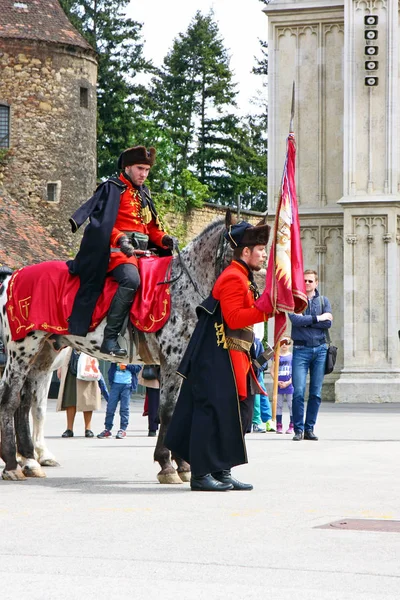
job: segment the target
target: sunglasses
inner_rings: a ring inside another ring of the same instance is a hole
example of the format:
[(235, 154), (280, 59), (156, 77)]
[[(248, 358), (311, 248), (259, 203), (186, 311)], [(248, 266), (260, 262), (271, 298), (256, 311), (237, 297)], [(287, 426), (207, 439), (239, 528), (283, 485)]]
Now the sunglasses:
[(304, 279), (305, 283), (314, 283), (314, 280), (305, 279), (305, 281)]

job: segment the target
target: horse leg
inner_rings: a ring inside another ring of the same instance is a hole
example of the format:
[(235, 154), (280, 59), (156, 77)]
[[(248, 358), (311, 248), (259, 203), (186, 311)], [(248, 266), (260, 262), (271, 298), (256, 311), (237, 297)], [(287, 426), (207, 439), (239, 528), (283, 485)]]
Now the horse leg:
[(161, 422), (156, 447), (154, 453), (154, 461), (160, 463), (161, 470), (157, 475), (158, 481), (162, 484), (181, 484), (182, 481), (172, 464), (170, 451), (165, 447), (164, 442), (165, 436), (169, 421), (166, 423), (161, 412)]
[(5, 463), (5, 467), (2, 473), (2, 478), (6, 480), (12, 480), (14, 481), (27, 479), (19, 466), (17, 462), (14, 422), (14, 415), (20, 403), (20, 398), (19, 393), (22, 386), (12, 386), (12, 381), (13, 377), (11, 375), (10, 383), (6, 381), (3, 386), (0, 410), (1, 449), (1, 457)]
[(41, 466), (54, 467), (60, 466), (55, 457), (47, 447), (44, 436), (44, 427), (47, 408), (47, 404), (48, 386), (42, 386), (37, 380), (37, 389), (35, 394), (33, 394), (31, 412), (33, 424), (33, 441), (35, 452), (35, 457)]
[(35, 459), (33, 442), (32, 441), (29, 423), (29, 414), (32, 396), (32, 390), (31, 381), (27, 378), (21, 392), (21, 398), (20, 405), (15, 412), (14, 419), (18, 451), (21, 457), (20, 461), (24, 475), (28, 477), (44, 477), (46, 476), (40, 465)]
[(160, 405), (159, 409), (160, 423), (160, 427), (153, 459), (160, 464), (161, 470), (157, 475), (158, 481), (163, 484), (181, 484), (182, 481), (173, 465), (171, 461), (171, 454), (164, 442), (166, 433), (175, 405), (175, 401), (179, 388), (180, 382), (176, 373), (176, 368), (174, 368), (172, 362), (167, 360), (165, 356), (171, 357), (167, 347), (165, 354), (160, 353), (161, 376), (160, 387)]
[(172, 454), (172, 460), (174, 460), (177, 465), (177, 472), (182, 482), (190, 482), (191, 476), (191, 468), (189, 464), (184, 460), (177, 455), (173, 453)]

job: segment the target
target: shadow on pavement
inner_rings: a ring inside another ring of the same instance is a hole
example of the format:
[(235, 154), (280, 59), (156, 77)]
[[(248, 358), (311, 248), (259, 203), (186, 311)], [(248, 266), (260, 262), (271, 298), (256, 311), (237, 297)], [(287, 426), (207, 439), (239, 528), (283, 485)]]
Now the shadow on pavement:
[(147, 494), (163, 495), (168, 494), (183, 493), (190, 490), (189, 486), (184, 484), (168, 485), (162, 485), (154, 481), (110, 480), (106, 478), (87, 478), (65, 477), (53, 477), (49, 478), (29, 478), (22, 482), (0, 482), (4, 485), (11, 484), (23, 487), (27, 486), (36, 486), (58, 489), (63, 492), (105, 494)]

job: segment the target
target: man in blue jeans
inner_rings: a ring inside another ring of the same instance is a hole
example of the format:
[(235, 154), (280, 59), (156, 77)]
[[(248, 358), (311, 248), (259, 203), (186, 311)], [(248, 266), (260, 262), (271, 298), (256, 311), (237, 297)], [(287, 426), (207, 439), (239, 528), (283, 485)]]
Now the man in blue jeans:
[[(317, 289), (318, 281), (317, 271), (311, 270), (306, 270), (304, 276), (306, 291), (308, 298), (308, 306), (303, 314), (290, 314), (289, 317), (292, 323), (293, 355), (292, 370), (292, 381), (294, 389), (293, 402), (294, 441), (308, 440), (317, 441), (318, 437), (313, 433), (321, 401), (321, 393), (325, 369), (327, 351), (326, 330), (330, 328), (333, 320), (329, 299), (320, 295)], [(308, 371), (310, 372), (309, 395), (305, 420), (304, 419), (304, 398)]]
[(120, 402), (120, 428), (116, 435), (116, 439), (123, 439), (126, 435), (126, 430), (129, 424), (130, 404), (130, 397), (132, 392), (136, 391), (138, 383), (137, 373), (142, 369), (139, 365), (128, 365), (117, 363), (112, 363), (109, 369), (108, 375), (110, 386), (110, 391), (107, 406), (104, 431), (96, 436), (101, 439), (112, 437), (111, 431), (118, 402)]

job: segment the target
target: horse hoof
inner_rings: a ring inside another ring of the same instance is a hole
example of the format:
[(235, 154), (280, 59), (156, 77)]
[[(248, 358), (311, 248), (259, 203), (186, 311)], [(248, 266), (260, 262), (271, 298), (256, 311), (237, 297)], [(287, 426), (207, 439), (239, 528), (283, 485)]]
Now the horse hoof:
[(9, 471), (5, 469), (3, 470), (2, 475), (2, 479), (4, 480), (15, 481), (19, 481), (24, 480), (27, 478), (26, 477), (22, 471), (22, 470), (17, 468), (17, 469)]
[(157, 478), (160, 484), (181, 484), (182, 482), (181, 478), (180, 478), (176, 472), (170, 473), (162, 473), (160, 472), (157, 476)]
[(191, 476), (191, 472), (189, 471), (178, 471), (178, 475), (181, 480), (181, 481), (185, 483), (190, 482)]
[(34, 478), (42, 478), (46, 477), (46, 473), (39, 467), (35, 467), (25, 466), (22, 470), (24, 475), (27, 477)]
[(41, 466), (46, 467), (60, 467), (60, 464), (54, 459), (52, 459), (48, 458), (50, 459), (44, 459), (40, 461), (39, 462)]

